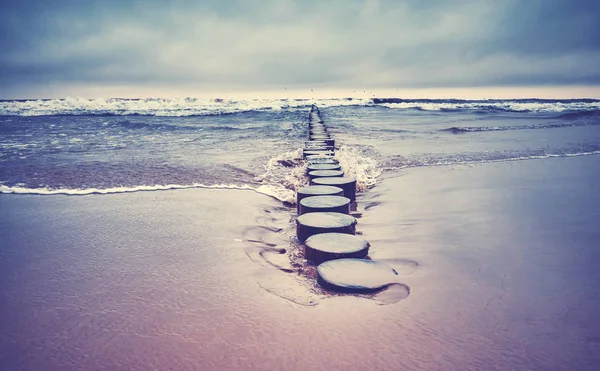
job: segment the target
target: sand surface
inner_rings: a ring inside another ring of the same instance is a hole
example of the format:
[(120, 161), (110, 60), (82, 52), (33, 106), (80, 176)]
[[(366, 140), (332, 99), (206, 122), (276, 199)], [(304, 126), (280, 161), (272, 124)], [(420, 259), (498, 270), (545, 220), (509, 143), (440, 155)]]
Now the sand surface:
[(409, 296), (390, 305), (385, 299), (398, 294), (392, 290), (376, 298), (328, 295), (298, 273), (284, 273), (269, 264), (264, 247), (289, 248), (295, 208), (284, 207), (278, 201), (250, 191), (197, 189), (108, 195), (72, 196), (0, 195), (0, 370), (290, 369), (527, 370), (595, 370), (600, 362), (599, 240), (600, 198), (596, 195), (600, 178), (600, 156), (590, 156), (476, 165), (410, 169), (401, 176), (384, 178), (379, 185), (360, 197), (358, 230), (371, 244), (370, 257), (388, 263), (399, 272), (398, 280), (411, 290)]

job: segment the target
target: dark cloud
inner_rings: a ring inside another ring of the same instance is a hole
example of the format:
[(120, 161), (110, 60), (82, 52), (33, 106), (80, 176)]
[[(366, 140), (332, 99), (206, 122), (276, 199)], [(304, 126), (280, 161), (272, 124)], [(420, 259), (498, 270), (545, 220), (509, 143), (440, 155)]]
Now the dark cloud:
[(497, 34), (492, 46), (498, 50), (506, 50), (521, 54), (562, 55), (569, 53), (590, 50), (596, 51), (600, 49), (600, 28), (598, 24), (600, 17), (600, 2), (593, 0), (561, 0), (555, 1), (532, 0), (528, 1), (513, 2), (511, 7), (498, 19), (498, 25), (504, 29)]
[(36, 85), (90, 84), (142, 86), (155, 83), (165, 85), (195, 84), (206, 89), (223, 86), (249, 89), (267, 86), (326, 86), (346, 88), (515, 85), (547, 85), (600, 84), (600, 2), (579, 0), (517, 0), (495, 1), (439, 0), (425, 1), (359, 0), (305, 1), (286, 0), (246, 1), (73, 0), (55, 1), (3, 1), (0, 18), (0, 86), (5, 96), (13, 96), (22, 91), (35, 92)]

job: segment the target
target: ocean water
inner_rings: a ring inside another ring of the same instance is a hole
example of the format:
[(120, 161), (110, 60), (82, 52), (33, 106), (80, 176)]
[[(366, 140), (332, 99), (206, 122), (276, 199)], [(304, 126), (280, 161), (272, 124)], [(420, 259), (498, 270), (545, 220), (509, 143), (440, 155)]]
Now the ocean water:
[[(600, 363), (599, 228), (600, 102), (592, 100), (538, 100), (494, 101), (363, 99), (222, 101), (188, 99), (104, 100), (0, 101), (0, 361), (0, 369), (17, 370), (277, 369), (538, 370), (597, 370)], [(307, 183), (300, 150), (305, 139), (310, 105), (317, 105), (339, 148), (336, 152), (345, 172), (358, 178), (357, 232), (371, 244), (369, 258), (389, 264), (398, 274), (396, 284), (373, 295), (338, 294), (321, 288), (314, 280), (315, 267), (304, 261), (295, 237), (294, 189)]]
[(272, 99), (242, 101), (183, 99), (67, 99), (0, 102), (0, 193), (67, 194), (112, 193), (145, 190), (202, 187), (250, 188), (293, 203), (293, 190), (306, 182), (302, 171), (290, 172), (289, 166), (301, 166), (299, 148), (303, 147), (309, 106), (318, 105), (340, 147), (338, 154), (348, 172), (357, 177), (361, 190), (373, 186), (382, 173), (393, 173), (413, 167), (496, 162), (571, 156), (595, 155), (600, 153), (600, 100), (489, 100), (469, 101), (455, 100), (343, 99), (302, 100)]

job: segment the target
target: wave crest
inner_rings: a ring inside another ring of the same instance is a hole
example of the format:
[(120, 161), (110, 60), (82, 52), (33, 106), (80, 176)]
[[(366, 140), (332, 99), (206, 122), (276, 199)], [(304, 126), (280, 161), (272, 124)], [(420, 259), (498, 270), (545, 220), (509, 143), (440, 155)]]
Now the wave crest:
[(70, 98), (60, 99), (18, 100), (0, 101), (0, 115), (5, 116), (91, 115), (110, 116), (166, 116), (171, 117), (190, 116), (223, 115), (256, 111), (303, 110), (313, 105), (317, 105), (323, 108), (345, 106), (374, 106), (395, 109), (433, 111), (456, 111), (469, 110), (480, 113), (486, 113), (502, 111), (511, 112), (561, 112), (584, 111), (600, 111), (600, 101), (591, 99), (552, 100), (532, 99), (502, 100), (419, 99), (387, 98), (340, 98), (318, 99), (259, 99), (247, 100), (180, 98), (162, 98), (130, 99), (120, 98), (96, 99)]
[(576, 121), (572, 122), (550, 123), (535, 125), (526, 125), (504, 126), (494, 126), (472, 127), (452, 127), (438, 130), (444, 132), (449, 132), (455, 134), (474, 132), (506, 131), (511, 130), (532, 130), (541, 129), (564, 128), (570, 127), (593, 126), (600, 125), (600, 121)]
[(577, 111), (590, 112), (600, 111), (600, 101), (592, 99), (577, 99), (557, 100), (535, 99), (495, 100), (469, 100), (447, 99), (411, 99), (389, 98), (372, 98), (372, 104), (394, 109), (416, 110), (429, 111), (443, 111), (447, 112), (458, 111), (474, 111), (478, 113), (517, 112), (532, 112), (536, 113), (553, 112), (568, 112)]
[(312, 99), (308, 100), (294, 99), (264, 99), (242, 100), (182, 98), (162, 98), (130, 99), (120, 98), (100, 99), (70, 98), (62, 99), (16, 100), (0, 101), (0, 116), (35, 116), (68, 115), (126, 116), (159, 116), (172, 117), (195, 116), (224, 115), (244, 112), (259, 111), (303, 110), (314, 104), (318, 104), (323, 107), (350, 105), (364, 105), (370, 103), (369, 99)]

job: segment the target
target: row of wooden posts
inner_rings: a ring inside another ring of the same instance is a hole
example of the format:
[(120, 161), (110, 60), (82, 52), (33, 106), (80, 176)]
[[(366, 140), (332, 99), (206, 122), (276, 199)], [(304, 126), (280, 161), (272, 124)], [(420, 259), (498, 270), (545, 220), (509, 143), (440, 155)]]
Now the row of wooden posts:
[[(312, 106), (309, 116), (308, 133), (308, 139), (303, 150), (303, 156), (307, 163), (307, 171), (310, 182), (308, 186), (300, 188), (297, 192), (297, 238), (304, 246), (305, 258), (315, 264), (319, 264), (319, 268), (326, 262), (339, 259), (364, 259), (368, 254), (370, 244), (359, 236), (355, 235), (357, 221), (355, 217), (351, 215), (351, 211), (356, 210), (356, 178), (344, 175), (344, 170), (335, 157), (336, 143), (322, 117), (318, 107)], [(318, 278), (321, 285), (341, 289), (330, 283), (319, 274)]]

